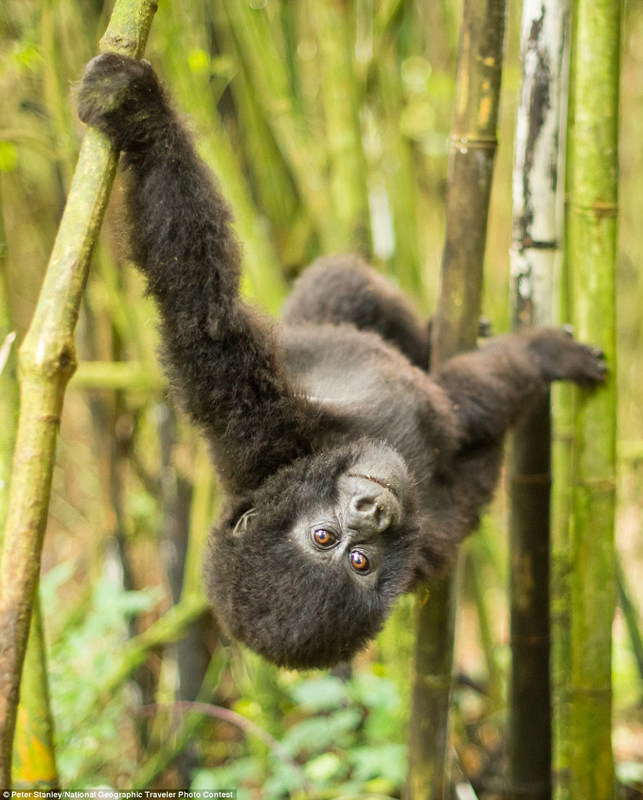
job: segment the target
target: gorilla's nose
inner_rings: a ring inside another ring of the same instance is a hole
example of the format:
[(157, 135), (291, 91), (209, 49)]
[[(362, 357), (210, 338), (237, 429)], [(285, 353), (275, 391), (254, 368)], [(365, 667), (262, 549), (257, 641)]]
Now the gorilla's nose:
[(394, 511), (395, 498), (388, 491), (374, 487), (366, 491), (361, 491), (353, 495), (349, 503), (348, 514), (348, 522), (350, 527), (356, 528), (366, 533), (379, 533), (387, 529), (392, 524)]

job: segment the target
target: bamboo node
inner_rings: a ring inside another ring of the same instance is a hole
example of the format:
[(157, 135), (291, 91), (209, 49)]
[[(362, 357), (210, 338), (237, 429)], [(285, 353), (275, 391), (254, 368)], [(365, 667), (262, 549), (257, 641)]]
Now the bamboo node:
[(494, 136), (484, 137), (478, 136), (471, 138), (467, 136), (450, 135), (450, 146), (451, 150), (456, 150), (465, 154), (468, 149), (494, 150), (497, 146), (497, 138)]
[(587, 204), (574, 203), (572, 199), (570, 203), (570, 207), (573, 212), (592, 215), (599, 219), (606, 218), (614, 218), (618, 216), (619, 207), (617, 203), (611, 202), (598, 202)]

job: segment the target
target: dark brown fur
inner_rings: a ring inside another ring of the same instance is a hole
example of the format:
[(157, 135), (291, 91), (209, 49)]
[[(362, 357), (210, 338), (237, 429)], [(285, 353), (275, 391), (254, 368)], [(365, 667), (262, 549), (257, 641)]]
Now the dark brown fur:
[[(293, 667), (327, 666), (349, 658), (379, 631), (396, 597), (421, 576), (430, 578), (450, 564), (459, 542), (473, 530), (497, 483), (504, 433), (552, 380), (567, 379), (590, 385), (605, 379), (601, 352), (577, 343), (561, 330), (542, 329), (496, 338), (480, 350), (450, 360), (436, 376), (428, 376), (429, 344), (428, 325), (416, 317), (408, 301), (374, 271), (354, 257), (321, 260), (300, 278), (287, 304), (281, 329), (262, 319), (238, 297), (240, 251), (230, 229), (230, 213), (148, 63), (108, 54), (93, 60), (87, 68), (78, 101), (81, 119), (104, 130), (123, 154), (133, 254), (159, 307), (165, 366), (188, 414), (209, 440), (229, 504), (212, 532), (205, 576), (208, 592), (226, 629), (272, 661)], [(320, 548), (309, 538), (323, 527), (336, 532), (333, 546)], [(360, 575), (350, 559), (368, 555), (369, 570)]]

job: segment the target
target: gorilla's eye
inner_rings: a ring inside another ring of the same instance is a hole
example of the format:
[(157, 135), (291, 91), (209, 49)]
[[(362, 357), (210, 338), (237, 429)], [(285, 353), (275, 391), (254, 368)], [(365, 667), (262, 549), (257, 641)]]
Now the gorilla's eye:
[(361, 552), (357, 550), (353, 550), (350, 554), (350, 562), (352, 567), (356, 570), (360, 572), (364, 573), (368, 572), (370, 566), (368, 558)]
[(316, 545), (323, 548), (328, 548), (336, 544), (338, 537), (333, 531), (323, 528), (317, 528), (312, 531), (312, 536)]

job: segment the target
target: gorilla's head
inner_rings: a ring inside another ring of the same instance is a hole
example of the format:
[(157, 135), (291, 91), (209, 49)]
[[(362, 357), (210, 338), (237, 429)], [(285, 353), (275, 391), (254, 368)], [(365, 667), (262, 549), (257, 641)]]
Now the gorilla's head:
[(351, 658), (381, 629), (395, 599), (413, 580), (420, 552), (419, 523), (415, 493), (405, 463), (397, 451), (382, 443), (365, 440), (299, 460), (279, 470), (254, 492), (233, 505), (212, 533), (205, 573), (207, 592), (226, 631), (272, 662), (291, 668), (323, 668)]

